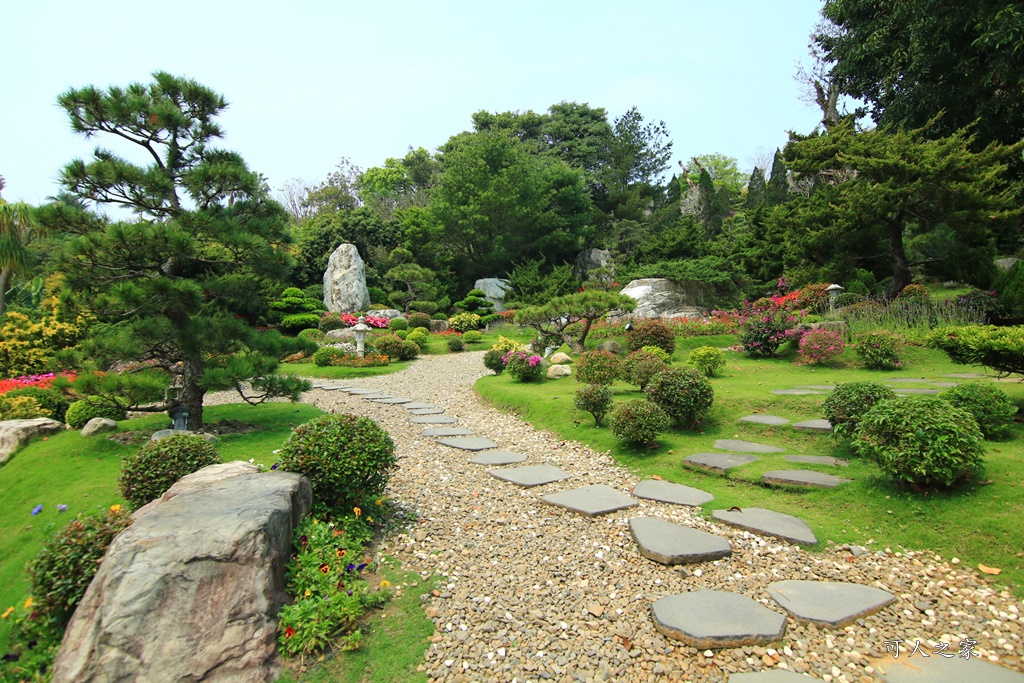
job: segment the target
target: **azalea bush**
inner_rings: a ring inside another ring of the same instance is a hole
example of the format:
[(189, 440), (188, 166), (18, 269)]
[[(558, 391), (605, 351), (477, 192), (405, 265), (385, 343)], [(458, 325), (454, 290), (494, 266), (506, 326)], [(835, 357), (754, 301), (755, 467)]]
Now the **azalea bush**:
[[(358, 316), (351, 313), (327, 313), (320, 318), (317, 326), (321, 330), (325, 332), (336, 329), (341, 329), (355, 326), (358, 322)], [(389, 318), (379, 316), (365, 315), (365, 324), (371, 327), (382, 329), (388, 328), (390, 322)]]
[(691, 368), (673, 368), (655, 376), (645, 389), (647, 399), (658, 406), (677, 424), (687, 429), (695, 429), (699, 422), (710, 410), (714, 401), (714, 393), (710, 380), (702, 373)]
[(813, 364), (823, 364), (831, 361), (840, 356), (845, 351), (845, 345), (840, 334), (835, 331), (824, 329), (806, 331), (801, 337), (799, 343), (799, 354), (804, 361)]
[(884, 329), (880, 329), (857, 335), (857, 342), (855, 348), (856, 353), (866, 368), (886, 370), (903, 368), (901, 357), (904, 346), (904, 340), (902, 336)]
[(539, 381), (542, 375), (543, 369), (543, 360), (541, 356), (533, 354), (532, 355), (524, 351), (509, 351), (502, 357), (505, 364), (505, 371), (518, 381), (523, 382), (532, 382)]
[(795, 333), (794, 327), (799, 321), (799, 317), (783, 306), (779, 305), (780, 300), (763, 300), (746, 304), (742, 314), (744, 321), (740, 329), (739, 338), (745, 352), (750, 355), (773, 356), (780, 346), (791, 339)]
[(623, 360), (624, 376), (627, 382), (636, 386), (643, 391), (652, 378), (668, 369), (666, 362), (651, 350), (655, 349), (663, 354), (665, 353), (658, 347), (646, 347), (642, 349), (631, 353)]
[(578, 382), (597, 385), (610, 385), (622, 375), (623, 368), (622, 361), (617, 355), (608, 351), (601, 351), (588, 351), (580, 355), (575, 364), (575, 377)]

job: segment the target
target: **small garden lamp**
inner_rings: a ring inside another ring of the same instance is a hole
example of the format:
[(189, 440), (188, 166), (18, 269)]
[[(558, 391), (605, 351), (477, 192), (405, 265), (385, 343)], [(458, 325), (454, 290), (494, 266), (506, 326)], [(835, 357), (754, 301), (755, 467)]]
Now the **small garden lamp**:
[(825, 289), (828, 293), (829, 297), (829, 302), (830, 310), (835, 311), (835, 304), (837, 296), (840, 292), (844, 291), (845, 288), (837, 284), (831, 284)]
[(187, 430), (187, 422), (189, 414), (189, 411), (187, 407), (181, 405), (170, 408), (167, 412), (172, 420), (172, 430)]
[(364, 343), (371, 328), (366, 324), (364, 316), (360, 316), (356, 325), (352, 328), (355, 336), (356, 346), (356, 352), (358, 357), (364, 357)]

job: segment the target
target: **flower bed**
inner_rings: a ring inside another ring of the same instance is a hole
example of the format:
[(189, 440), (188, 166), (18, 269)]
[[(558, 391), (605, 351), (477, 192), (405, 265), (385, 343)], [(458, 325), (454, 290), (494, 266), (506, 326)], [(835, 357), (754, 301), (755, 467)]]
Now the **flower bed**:
[(0, 395), (8, 391), (26, 387), (49, 388), (57, 377), (63, 376), (70, 380), (74, 380), (77, 373), (70, 371), (58, 373), (45, 373), (25, 376), (9, 379), (0, 380)]

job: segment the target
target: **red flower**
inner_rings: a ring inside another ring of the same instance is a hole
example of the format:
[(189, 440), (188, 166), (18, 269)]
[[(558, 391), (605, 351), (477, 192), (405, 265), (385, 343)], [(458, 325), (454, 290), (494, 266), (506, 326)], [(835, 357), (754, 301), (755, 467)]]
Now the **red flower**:
[(290, 626), (286, 627), (285, 632), (286, 638), (292, 638), (295, 634), (296, 633), (295, 629)]

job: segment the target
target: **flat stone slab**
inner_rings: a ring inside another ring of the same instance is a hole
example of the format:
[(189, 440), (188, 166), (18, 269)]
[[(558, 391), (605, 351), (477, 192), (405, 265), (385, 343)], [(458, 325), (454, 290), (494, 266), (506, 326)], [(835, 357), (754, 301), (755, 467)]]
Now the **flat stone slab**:
[(428, 408), (422, 408), (410, 410), (409, 413), (412, 415), (435, 415), (444, 413), (444, 409), (435, 407), (430, 407)]
[(946, 653), (956, 655), (948, 659), (936, 654), (934, 648), (922, 643), (921, 650), (931, 656), (927, 658), (915, 654), (912, 658), (906, 656), (913, 648), (913, 641), (909, 645), (905, 642), (900, 644), (901, 650), (899, 658), (895, 660), (889, 655), (874, 664), (884, 681), (888, 683), (962, 683), (966, 681), (976, 681), (986, 683), (1024, 683), (1024, 674), (984, 661), (977, 657), (965, 659), (959, 656), (957, 644), (951, 645)]
[(604, 484), (596, 484), (547, 495), (540, 497), (543, 502), (568, 509), (572, 511), (592, 517), (639, 505), (638, 501), (623, 493)]
[(941, 377), (955, 378), (966, 379), (983, 379), (989, 376), (981, 373), (950, 373), (941, 375)]
[(462, 437), (449, 437), (439, 439), (440, 443), (454, 448), (472, 451), (479, 451), (497, 448), (497, 443), (490, 439), (485, 437), (471, 436), (466, 436)]
[(905, 378), (902, 377), (898, 378), (883, 378), (882, 381), (889, 383), (928, 383), (931, 381), (927, 378), (922, 377), (920, 378)]
[(421, 416), (414, 416), (410, 417), (410, 423), (415, 424), (451, 424), (458, 421), (455, 417), (443, 415), (423, 415)]
[(641, 555), (662, 564), (671, 565), (711, 561), (732, 555), (731, 545), (727, 539), (709, 533), (656, 518), (644, 517), (636, 517), (629, 520), (630, 531)]
[(386, 397), (388, 398), (371, 399), (373, 402), (385, 404), (398, 405), (410, 403), (413, 401), (409, 398), (397, 397)]
[(372, 393), (358, 394), (358, 397), (367, 400), (396, 398), (391, 395), (377, 392)]
[(760, 459), (752, 455), (729, 453), (700, 453), (689, 456), (683, 460), (683, 464), (688, 466), (695, 467), (719, 473), (725, 473), (728, 469), (744, 465)]
[(833, 430), (831, 423), (825, 419), (818, 418), (799, 422), (793, 424), (793, 428), (799, 430), (826, 433), (831, 433)]
[(807, 524), (795, 516), (755, 507), (738, 510), (714, 510), (712, 515), (715, 519), (727, 524), (748, 530), (784, 539), (792, 543), (808, 545), (818, 543), (817, 539), (813, 532)]
[(418, 409), (431, 408), (436, 407), (432, 404), (417, 401), (404, 404), (401, 406), (407, 410), (414, 410)]
[(345, 388), (341, 389), (352, 395), (360, 395), (375, 394), (379, 393), (378, 390), (357, 388)]
[(468, 461), (475, 464), (492, 465), (502, 465), (518, 463), (526, 460), (529, 457), (525, 454), (501, 450), (482, 451)]
[(461, 436), (470, 436), (474, 434), (472, 430), (462, 427), (437, 427), (424, 429), (421, 436), (436, 437)]
[(774, 390), (770, 393), (777, 395), (792, 395), (796, 396), (807, 395), (821, 395), (825, 393), (824, 391), (808, 389), (800, 389), (794, 388), (792, 389), (782, 389)]
[(728, 683), (805, 683), (812, 682), (816, 679), (788, 670), (778, 669), (771, 669), (763, 671), (731, 674), (728, 679)]
[(312, 384), (310, 389), (317, 389), (327, 391), (342, 391), (349, 392), (352, 387), (332, 385), (322, 384)]
[(714, 447), (718, 449), (742, 453), (775, 453), (782, 452), (785, 450), (779, 447), (741, 440), (731, 439), (720, 439), (715, 441)]
[(766, 607), (748, 597), (735, 593), (701, 589), (694, 592), (665, 596), (652, 604), (652, 615), (656, 629), (667, 636), (685, 643), (700, 650), (749, 646), (767, 645), (782, 639), (786, 625), (785, 616)]
[(898, 394), (930, 395), (936, 395), (939, 393), (939, 389), (927, 388), (894, 387), (893, 387), (893, 391)]
[(742, 417), (739, 420), (740, 422), (772, 426), (779, 426), (789, 424), (789, 420), (778, 416), (759, 414), (755, 414)]
[(680, 505), (700, 506), (714, 499), (712, 494), (695, 488), (662, 480), (649, 479), (639, 482), (633, 489), (632, 494), (639, 498)]
[(824, 385), (801, 385), (793, 388), (800, 389), (804, 389), (826, 391), (831, 391), (835, 389), (835, 385), (831, 384)]
[(812, 470), (774, 470), (763, 473), (762, 481), (769, 484), (813, 487), (820, 488), (834, 488), (844, 483), (848, 483), (853, 480)]
[(943, 388), (953, 388), (959, 386), (959, 383), (955, 382), (949, 382), (935, 381), (929, 383), (933, 386)]
[(792, 615), (799, 619), (838, 628), (844, 627), (863, 617), (873, 614), (896, 600), (893, 594), (881, 589), (855, 583), (827, 581), (785, 580), (769, 584), (766, 589), (775, 602)]
[(549, 465), (535, 465), (515, 468), (508, 468), (492, 470), (488, 470), (488, 474), (496, 478), (527, 488), (546, 484), (570, 478), (570, 474), (557, 467)]
[(820, 464), (821, 465), (845, 467), (849, 467), (849, 462), (841, 459), (828, 456), (789, 455), (785, 456), (786, 461), (796, 463)]

